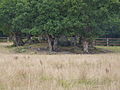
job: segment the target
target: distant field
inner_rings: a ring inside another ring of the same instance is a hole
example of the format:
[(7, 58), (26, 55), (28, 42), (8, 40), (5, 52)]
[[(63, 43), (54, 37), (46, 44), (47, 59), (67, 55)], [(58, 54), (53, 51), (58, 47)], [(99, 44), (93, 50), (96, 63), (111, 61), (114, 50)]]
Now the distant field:
[[(112, 53), (88, 55), (84, 55), (80, 54), (76, 55), (71, 54), (61, 55), (32, 55), (24, 54), (10, 53), (8, 48), (4, 48), (11, 44), (8, 44), (4, 43), (0, 44), (0, 90), (120, 90), (120, 53)], [(103, 47), (98, 47), (108, 49), (108, 46), (107, 48)], [(118, 50), (119, 46), (117, 49)]]
[(120, 46), (97, 46), (97, 48), (101, 49), (108, 50), (114, 53), (120, 53)]

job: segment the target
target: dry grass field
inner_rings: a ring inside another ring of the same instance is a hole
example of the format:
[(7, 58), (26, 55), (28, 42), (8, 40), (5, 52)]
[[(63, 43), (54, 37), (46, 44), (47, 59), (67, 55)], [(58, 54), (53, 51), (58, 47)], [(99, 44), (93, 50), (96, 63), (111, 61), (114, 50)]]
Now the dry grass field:
[(120, 90), (120, 53), (111, 53), (103, 54), (83, 55), (74, 55), (70, 54), (62, 55), (36, 55), (20, 54), (10, 53), (8, 49), (4, 47), (9, 44), (1, 43), (0, 44), (0, 90)]

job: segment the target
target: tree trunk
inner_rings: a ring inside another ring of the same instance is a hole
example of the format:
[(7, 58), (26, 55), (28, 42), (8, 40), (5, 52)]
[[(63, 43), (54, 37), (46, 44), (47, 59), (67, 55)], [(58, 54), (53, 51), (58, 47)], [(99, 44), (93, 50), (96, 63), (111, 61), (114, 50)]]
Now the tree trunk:
[(89, 47), (92, 49), (96, 48), (95, 47), (95, 41), (93, 40), (89, 42)]
[(76, 36), (72, 37), (71, 43), (72, 41), (72, 46), (76, 46), (77, 44), (77, 37)]
[(32, 44), (31, 37), (31, 35), (27, 35), (27, 41), (26, 39), (25, 44)]
[(83, 40), (83, 50), (85, 53), (89, 53), (89, 44), (87, 40)]
[(79, 37), (79, 46), (82, 47), (82, 42), (83, 44), (82, 40), (82, 37)]
[(47, 35), (48, 40), (49, 50), (50, 52), (55, 51), (56, 51), (58, 43), (58, 39), (51, 35)]
[(48, 40), (49, 50), (51, 53), (54, 49), (53, 48), (54, 43), (54, 39), (51, 35), (47, 35)]
[(56, 38), (54, 39), (54, 43), (53, 47), (54, 51), (56, 51), (58, 47), (58, 38)]
[(13, 42), (14, 46), (23, 46), (24, 44), (23, 40), (22, 42), (21, 34), (19, 33), (14, 33), (13, 36)]

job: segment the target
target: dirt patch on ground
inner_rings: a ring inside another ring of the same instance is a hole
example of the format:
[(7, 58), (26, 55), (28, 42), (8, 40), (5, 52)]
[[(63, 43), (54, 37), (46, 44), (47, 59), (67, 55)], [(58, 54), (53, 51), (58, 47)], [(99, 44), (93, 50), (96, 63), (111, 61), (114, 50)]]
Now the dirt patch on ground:
[[(17, 54), (15, 53), (20, 54), (31, 54), (46, 55), (52, 55), (56, 54), (54, 55), (58, 54), (56, 55), (61, 54), (84, 54), (84, 53), (81, 48), (77, 47), (71, 47), (73, 46), (65, 47), (59, 47), (57, 51), (55, 52), (49, 52), (48, 45), (45, 43), (39, 44), (27, 45), (18, 47), (14, 47), (13, 48), (12, 43), (0, 43), (0, 53), (13, 54)], [(114, 53), (114, 51), (112, 51), (113, 49), (112, 50), (104, 48), (95, 48), (93, 49), (94, 48), (90, 49), (89, 55), (90, 54), (94, 54), (109, 53)]]

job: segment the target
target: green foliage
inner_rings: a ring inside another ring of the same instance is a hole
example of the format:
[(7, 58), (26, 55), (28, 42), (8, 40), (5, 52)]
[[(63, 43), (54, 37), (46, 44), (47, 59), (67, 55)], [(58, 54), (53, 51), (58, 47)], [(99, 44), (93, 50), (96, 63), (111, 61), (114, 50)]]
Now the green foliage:
[(63, 32), (63, 27), (62, 23), (63, 25), (63, 20), (64, 18), (61, 14), (60, 10), (62, 2), (61, 1), (53, 0), (43, 0), (42, 2), (38, 2), (37, 8), (38, 10), (38, 15), (35, 21), (36, 25), (35, 27), (39, 29), (40, 34), (48, 34), (52, 35), (57, 36), (61, 35), (64, 31)]
[(20, 32), (32, 35), (39, 35), (41, 34), (46, 35), (50, 35), (56, 37), (60, 37), (61, 35), (74, 36), (78, 36), (88, 40), (91, 40), (105, 33), (105, 31), (113, 28), (117, 30), (120, 30), (120, 1), (118, 0), (103, 0), (105, 1), (99, 0), (1, 0), (0, 3), (0, 29), (4, 32), (8, 34), (12, 33), (16, 33)]

